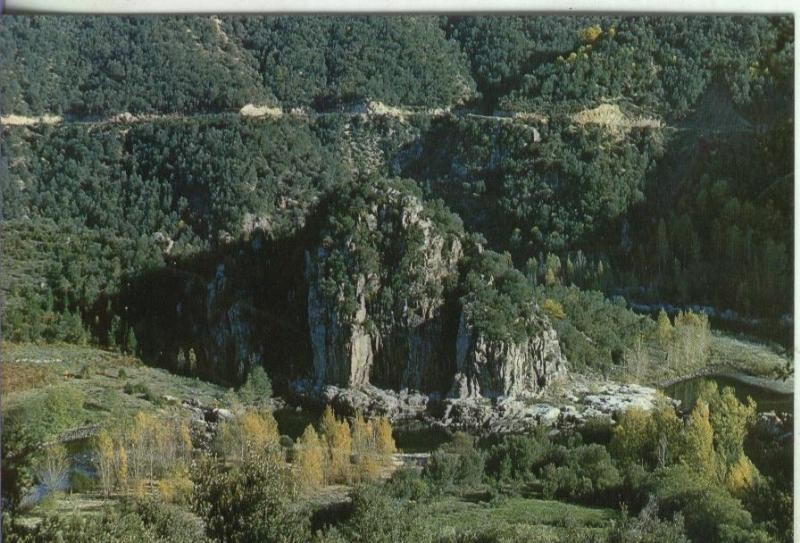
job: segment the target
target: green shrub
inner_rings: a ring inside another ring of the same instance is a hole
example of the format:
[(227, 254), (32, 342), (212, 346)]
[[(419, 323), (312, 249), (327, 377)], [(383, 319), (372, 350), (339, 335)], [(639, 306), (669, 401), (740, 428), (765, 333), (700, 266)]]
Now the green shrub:
[(620, 501), (625, 504), (631, 511), (637, 511), (644, 507), (650, 498), (653, 477), (651, 472), (646, 469), (640, 463), (625, 463), (620, 469), (620, 473), (622, 480), (620, 491)]
[(6, 510), (13, 511), (22, 505), (23, 498), (34, 482), (33, 467), (39, 443), (34, 436), (32, 428), (23, 424), (9, 424), (7, 417), (2, 423), (2, 459), (0, 463), (2, 490), (2, 500)]
[(606, 446), (610, 443), (612, 436), (612, 428), (613, 430), (612, 420), (606, 416), (589, 417), (582, 426), (578, 430), (582, 438), (582, 441), (586, 443), (594, 443)]
[(241, 401), (246, 404), (252, 404), (263, 403), (270, 399), (272, 395), (272, 384), (266, 372), (262, 366), (259, 365), (252, 368), (249, 373), (245, 382), (238, 391), (238, 395)]
[(149, 390), (147, 385), (141, 382), (135, 383), (135, 384), (129, 381), (123, 386), (123, 392), (130, 395), (137, 394), (146, 394)]
[(352, 513), (345, 523), (337, 529), (344, 541), (352, 542), (377, 543), (396, 543), (410, 541), (412, 523), (412, 519), (406, 506), (385, 493), (380, 486), (372, 485), (363, 485), (356, 488), (352, 496)]
[(745, 493), (742, 499), (743, 503), (752, 516), (753, 520), (776, 536), (779, 541), (789, 542), (793, 541), (793, 524), (794, 520), (793, 509), (793, 494), (790, 480), (779, 486), (771, 477), (760, 477), (749, 491)]
[(282, 459), (269, 454), (251, 452), (247, 453), (241, 463), (230, 468), (210, 458), (205, 458), (196, 464), (192, 474), (195, 490), (192, 497), (192, 509), (205, 523), (206, 534), (210, 539), (236, 542), (259, 541), (277, 541), (287, 543), (306, 543), (310, 537), (309, 518), (295, 508), (292, 501), (297, 493), (286, 465)]
[(485, 454), (481, 451), (473, 449), (465, 452), (459, 455), (459, 460), (456, 475), (456, 482), (460, 485), (470, 487), (474, 487), (480, 484), (483, 479), (485, 467)]
[(56, 385), (45, 388), (42, 392), (8, 409), (3, 415), (4, 426), (14, 427), (21, 424), (28, 428), (34, 440), (40, 442), (52, 439), (65, 430), (82, 425), (85, 421), (84, 405), (86, 400), (85, 394), (75, 387), (68, 385)]
[(636, 518), (628, 515), (627, 510), (623, 510), (621, 520), (614, 524), (608, 535), (608, 543), (690, 543), (684, 532), (684, 525), (683, 518), (680, 514), (676, 514), (671, 521), (662, 520), (658, 515), (658, 508), (656, 502), (651, 499)]
[(173, 506), (151, 499), (121, 504), (115, 507), (107, 506), (97, 515), (87, 515), (69, 514), (48, 517), (31, 529), (4, 517), (3, 526), (4, 541), (15, 543), (33, 543), (55, 541), (63, 543), (103, 542), (114, 543), (128, 543), (136, 541), (146, 541), (152, 543), (201, 543), (205, 541), (200, 525), (184, 512)]
[(153, 497), (140, 498), (126, 504), (123, 509), (140, 517), (147, 528), (149, 534), (158, 541), (162, 541), (173, 543), (201, 543), (206, 539), (201, 526), (190, 514), (174, 505)]
[(89, 492), (95, 489), (97, 485), (96, 479), (89, 475), (79, 470), (73, 470), (70, 475), (69, 482), (69, 487), (72, 492), (81, 493)]
[(107, 506), (100, 514), (95, 516), (71, 514), (47, 517), (35, 527), (31, 528), (11, 523), (8, 527), (4, 522), (4, 541), (11, 543), (31, 543), (51, 541), (57, 541), (61, 543), (82, 543), (88, 541), (102, 541), (110, 543), (127, 543), (133, 541), (150, 541), (154, 543), (166, 543), (171, 540), (152, 537), (141, 518), (131, 513), (121, 513), (116, 509)]
[(504, 341), (519, 341), (539, 331), (544, 325), (546, 319), (534, 302), (534, 292), (532, 286), (525, 276), (514, 267), (509, 253), (501, 254), (491, 251), (484, 251), (470, 260), (464, 287), (466, 293), (462, 298), (465, 318), (471, 326), (489, 340)]
[(637, 315), (625, 307), (624, 301), (610, 300), (600, 291), (584, 291), (574, 286), (568, 287), (557, 285), (536, 287), (536, 296), (540, 303), (550, 300), (560, 304), (566, 316), (560, 319), (553, 319), (552, 322), (559, 335), (559, 341), (565, 356), (577, 371), (591, 369), (607, 373), (620, 366), (623, 362), (625, 352), (633, 348), (636, 341), (642, 337), (648, 338), (653, 332), (655, 325), (651, 319)]
[(723, 487), (709, 483), (684, 466), (676, 466), (658, 471), (654, 486), (654, 494), (658, 501), (661, 512), (668, 517), (680, 512), (684, 517), (687, 534), (694, 540), (712, 543), (732, 541), (725, 535), (744, 530), (751, 530), (753, 526), (751, 517), (739, 501), (732, 497)]
[(388, 490), (393, 497), (402, 500), (418, 502), (424, 502), (429, 500), (433, 492), (431, 486), (427, 480), (422, 477), (421, 473), (417, 469), (411, 468), (402, 468), (394, 472), (390, 480)]
[(129, 381), (123, 386), (123, 392), (130, 395), (141, 394), (142, 398), (158, 406), (162, 405), (164, 401), (162, 397), (155, 394), (147, 384), (143, 382), (132, 383)]
[(534, 478), (539, 468), (547, 463), (549, 455), (558, 454), (554, 449), (549, 439), (543, 431), (539, 431), (531, 435), (523, 436), (504, 436), (499, 443), (493, 445), (489, 448), (485, 464), (485, 473), (498, 481), (526, 481)]
[(569, 467), (580, 477), (591, 482), (587, 493), (574, 495), (570, 497), (600, 503), (615, 503), (617, 494), (622, 483), (622, 479), (607, 450), (602, 445), (592, 444), (577, 447), (571, 451)]
[(460, 464), (459, 455), (441, 450), (437, 450), (431, 454), (423, 470), (422, 475), (435, 492), (447, 492), (452, 490), (456, 482)]

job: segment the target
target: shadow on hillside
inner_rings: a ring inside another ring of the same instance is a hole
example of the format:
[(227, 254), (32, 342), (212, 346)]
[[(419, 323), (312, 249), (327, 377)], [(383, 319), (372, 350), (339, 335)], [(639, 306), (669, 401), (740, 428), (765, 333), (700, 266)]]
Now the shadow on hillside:
[(165, 266), (140, 272), (127, 278), (119, 292), (112, 296), (99, 299), (94, 304), (93, 334), (97, 337), (114, 337), (119, 344), (127, 345), (132, 331), (137, 355), (146, 363), (185, 375), (194, 376), (231, 386), (239, 385), (250, 367), (261, 363), (271, 376), (277, 390), (285, 389), (290, 378), (310, 374), (312, 356), (307, 317), (307, 290), (304, 274), (305, 249), (311, 246), (314, 228), (306, 227), (294, 236), (272, 241), (262, 232), (254, 232), (242, 239), (209, 251), (188, 256), (168, 258)]

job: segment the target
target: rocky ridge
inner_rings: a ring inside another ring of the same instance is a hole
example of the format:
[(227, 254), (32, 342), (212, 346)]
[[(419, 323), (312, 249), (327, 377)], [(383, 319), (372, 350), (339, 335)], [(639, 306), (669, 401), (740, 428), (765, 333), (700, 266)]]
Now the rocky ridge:
[[(366, 201), (360, 209), (346, 206), (336, 214), (346, 217), (346, 228), (331, 227), (322, 234), (323, 243), (306, 254), (306, 276), (308, 283), (308, 318), (313, 355), (313, 383), (323, 395), (325, 386), (370, 390), (370, 384), (393, 390), (417, 390), (427, 394), (447, 392), (450, 398), (486, 398), (535, 396), (552, 380), (564, 374), (567, 363), (561, 353), (556, 332), (534, 302), (532, 291), (518, 289), (526, 280), (500, 255), (484, 257), (482, 247), (464, 248), (464, 234), (455, 218), (438, 215), (424, 204), (419, 194), (400, 182), (389, 182), (348, 197), (346, 201)], [(523, 332), (507, 337), (498, 337), (485, 330), (486, 314), (497, 310), (497, 306), (511, 305), (512, 317)], [(523, 299), (513, 299), (503, 286), (510, 284)], [(482, 292), (472, 295), (473, 285)], [(461, 277), (466, 267), (468, 279)]]

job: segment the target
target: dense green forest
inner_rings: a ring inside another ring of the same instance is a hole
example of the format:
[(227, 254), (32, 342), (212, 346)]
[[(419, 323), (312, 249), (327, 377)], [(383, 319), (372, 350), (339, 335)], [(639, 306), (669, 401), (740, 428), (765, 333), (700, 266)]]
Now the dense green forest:
[[(791, 250), (793, 25), (789, 18), (749, 17), (440, 17), (114, 18), (5, 18), (0, 26), (0, 42), (4, 50), (3, 113), (22, 115), (61, 114), (77, 120), (119, 114), (212, 114), (211, 118), (160, 120), (135, 124), (4, 127), (3, 144), (9, 171), (3, 182), (5, 267), (15, 279), (4, 283), (12, 322), (37, 320), (13, 316), (16, 310), (80, 314), (100, 291), (114, 291), (119, 276), (163, 263), (153, 244), (169, 245), (171, 255), (208, 249), (259, 228), (275, 238), (291, 234), (336, 183), (353, 175), (401, 176), (415, 179), (428, 197), (441, 199), (496, 250), (510, 252), (518, 269), (548, 262), (556, 282), (631, 294), (635, 300), (710, 305), (746, 316), (776, 319), (791, 312)], [(377, 102), (402, 108), (456, 108), (452, 114), (312, 115), (248, 121), (232, 114), (246, 103), (329, 112), (358, 103)], [(78, 240), (101, 239), (124, 246), (110, 274), (107, 260), (92, 257), (86, 263), (30, 251), (63, 230)], [(602, 263), (603, 280), (564, 272), (579, 250), (593, 271)], [(499, 109), (512, 118), (483, 118)], [(30, 335), (12, 325), (10, 337)]]
[[(14, 358), (3, 376), (3, 506), (3, 532), (9, 541), (370, 541), (491, 542), (495, 541), (736, 542), (791, 541), (792, 510), (791, 416), (761, 417), (753, 403), (705, 383), (692, 404), (677, 407), (660, 396), (650, 412), (635, 408), (577, 423), (558, 408), (559, 432), (473, 436), (431, 426), (425, 467), (397, 469), (392, 426), (384, 416), (296, 408), (299, 381), (324, 374), (318, 385), (349, 387), (358, 360), (387, 397), (421, 391), (434, 411), (450, 400), (456, 370), (469, 373), (464, 352), (478, 352), (474, 366), (544, 352), (575, 380), (544, 390), (546, 401), (568, 408), (610, 381), (654, 385), (721, 367), (768, 379), (792, 373), (792, 362), (771, 347), (719, 334), (717, 324), (793, 347), (794, 23), (791, 17), (742, 16), (316, 17), (0, 17), (0, 254), (3, 346)], [(72, 517), (30, 494), (63, 490), (100, 497), (104, 509)], [(58, 442), (75, 428), (97, 432), (69, 450)], [(472, 405), (506, 409), (504, 394), (489, 390)], [(530, 378), (517, 368), (478, 383)], [(48, 517), (35, 526), (19, 521), (34, 508)], [(550, 373), (535, 374), (537, 393), (550, 386)], [(464, 408), (450, 403), (441, 421)]]

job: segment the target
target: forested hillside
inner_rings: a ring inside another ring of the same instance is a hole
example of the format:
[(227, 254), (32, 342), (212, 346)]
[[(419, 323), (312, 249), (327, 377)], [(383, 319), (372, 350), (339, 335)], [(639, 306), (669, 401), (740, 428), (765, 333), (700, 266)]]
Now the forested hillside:
[(519, 542), (792, 542), (792, 407), (793, 242), (794, 22), (791, 16), (394, 17), (0, 17), (0, 293), (2, 304), (2, 536), (10, 542), (52, 541)]
[[(47, 326), (76, 326), (101, 294), (112, 295), (122, 277), (166, 264), (170, 257), (210, 250), (259, 230), (276, 240), (294, 234), (318, 204), (345, 179), (399, 175), (416, 180), (427, 198), (440, 198), (495, 250), (510, 252), (517, 267), (536, 281), (629, 293), (636, 301), (710, 305), (748, 317), (775, 319), (791, 312), (792, 123), (793, 25), (789, 18), (747, 17), (576, 18), (538, 17), (14, 18), (5, 17), (0, 25), (0, 42), (4, 51), (3, 115), (62, 115), (58, 125), (3, 126), (3, 149), (9, 165), (4, 180), (4, 275), (10, 338), (56, 337)], [(284, 114), (249, 120), (236, 114), (246, 104), (279, 108)], [(121, 113), (150, 114), (129, 127)]]

